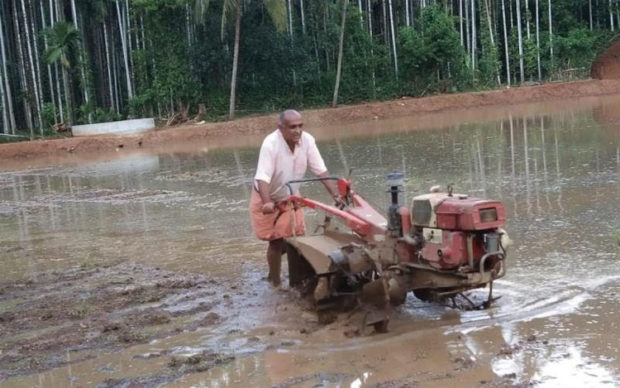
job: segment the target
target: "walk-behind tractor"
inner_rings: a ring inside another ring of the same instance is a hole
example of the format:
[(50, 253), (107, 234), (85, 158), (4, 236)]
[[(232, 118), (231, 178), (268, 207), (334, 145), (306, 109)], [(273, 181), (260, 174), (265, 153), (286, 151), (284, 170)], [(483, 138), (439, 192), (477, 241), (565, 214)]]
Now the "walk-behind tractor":
[[(493, 302), (492, 287), (494, 280), (505, 275), (506, 248), (510, 240), (504, 231), (505, 213), (503, 204), (499, 201), (476, 198), (453, 193), (450, 187), (443, 193), (436, 187), (429, 193), (414, 197), (409, 208), (398, 205), (398, 195), (403, 183), (403, 173), (388, 174), (391, 199), (387, 220), (352, 189), (351, 180), (343, 178), (322, 178), (335, 180), (342, 200), (339, 204), (332, 206), (298, 195), (290, 195), (289, 204), (323, 210), (326, 214), (324, 222), (312, 235), (291, 237), (286, 240), (290, 285), (313, 299), (320, 317), (327, 312), (345, 309), (360, 309), (365, 311), (363, 328), (370, 324), (377, 331), (386, 331), (392, 306), (403, 304), (409, 291), (424, 302), (455, 301), (456, 295), (461, 295), (474, 306), (474, 302), (461, 293), (468, 290), (489, 286), (488, 298), (477, 307), (486, 308)], [(291, 185), (320, 179), (309, 179), (287, 183), (290, 191)], [(334, 222), (333, 217), (340, 219), (340, 223)]]

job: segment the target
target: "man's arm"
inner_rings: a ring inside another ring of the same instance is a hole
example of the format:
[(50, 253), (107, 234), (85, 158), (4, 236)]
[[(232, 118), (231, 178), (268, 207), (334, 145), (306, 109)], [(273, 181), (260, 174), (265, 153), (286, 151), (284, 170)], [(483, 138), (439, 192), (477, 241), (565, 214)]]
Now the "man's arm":
[(269, 184), (263, 180), (257, 179), (258, 192), (260, 196), (263, 203), (261, 210), (263, 214), (267, 214), (275, 212), (275, 204), (270, 197), (269, 192)]
[[(330, 180), (321, 180), (322, 183), (332, 198), (338, 203), (342, 200), (341, 199), (336, 187), (334, 181)], [(317, 175), (320, 178), (325, 178), (329, 176), (328, 170), (322, 173)]]
[[(325, 178), (329, 176), (327, 169), (313, 137), (309, 136), (310, 145), (308, 149), (308, 165), (310, 169), (317, 177), (321, 178)], [(321, 181), (330, 195), (337, 203), (341, 203), (341, 199), (337, 190), (336, 186), (332, 180), (323, 180)]]

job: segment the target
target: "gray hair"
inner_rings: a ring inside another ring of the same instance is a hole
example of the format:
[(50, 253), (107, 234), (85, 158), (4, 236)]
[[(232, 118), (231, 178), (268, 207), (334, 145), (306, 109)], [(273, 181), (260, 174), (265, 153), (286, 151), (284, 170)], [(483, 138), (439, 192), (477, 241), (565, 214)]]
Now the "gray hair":
[(285, 117), (289, 115), (297, 115), (301, 117), (301, 114), (296, 110), (292, 109), (288, 109), (279, 114), (278, 123), (280, 125), (282, 125)]

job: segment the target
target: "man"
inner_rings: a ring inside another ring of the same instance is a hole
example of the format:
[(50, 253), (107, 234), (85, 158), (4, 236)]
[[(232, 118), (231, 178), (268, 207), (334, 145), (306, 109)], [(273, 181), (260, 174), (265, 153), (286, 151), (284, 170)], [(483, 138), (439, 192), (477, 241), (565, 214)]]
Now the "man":
[[(305, 233), (305, 224), (303, 210), (284, 202), (290, 193), (285, 184), (289, 181), (303, 178), (308, 167), (318, 177), (328, 177), (328, 171), (315, 143), (314, 137), (302, 130), (303, 122), (300, 113), (294, 110), (286, 110), (280, 114), (277, 129), (266, 137), (261, 146), (250, 204), (250, 211), (253, 230), (259, 239), (268, 241), (267, 258), (269, 269), (268, 279), (274, 287), (280, 286), (281, 258), (284, 247), (284, 238)], [(337, 192), (330, 181), (322, 181), (331, 196), (338, 200)], [(298, 195), (299, 185), (293, 185), (294, 193)]]

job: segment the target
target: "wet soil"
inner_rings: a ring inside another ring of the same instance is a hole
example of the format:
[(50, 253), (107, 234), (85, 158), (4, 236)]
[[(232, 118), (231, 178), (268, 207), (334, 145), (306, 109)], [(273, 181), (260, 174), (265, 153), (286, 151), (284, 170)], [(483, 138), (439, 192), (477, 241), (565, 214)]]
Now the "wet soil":
[[(99, 158), (109, 158), (111, 154), (145, 151), (150, 152), (166, 152), (213, 147), (240, 146), (254, 144), (266, 133), (274, 129), (277, 115), (269, 115), (248, 117), (228, 122), (210, 123), (188, 123), (139, 135), (125, 136), (105, 136), (49, 139), (5, 144), (0, 144), (1, 169), (7, 169), (26, 164), (40, 166), (61, 160), (77, 162)], [(430, 114), (453, 110), (462, 111), (487, 107), (566, 100), (590, 96), (601, 96), (620, 93), (620, 79), (596, 79), (583, 81), (515, 87), (498, 90), (472, 93), (450, 94), (419, 98), (402, 98), (397, 100), (302, 111), (308, 128), (342, 126), (367, 121), (408, 117), (410, 129), (416, 117), (426, 118)]]
[[(180, 274), (136, 263), (124, 263), (106, 266), (84, 266), (59, 272), (36, 273), (27, 280), (0, 283), (0, 382), (7, 377), (35, 373), (82, 361), (93, 356), (88, 354), (71, 357), (77, 351), (100, 350), (113, 351), (172, 335), (181, 331), (189, 331), (221, 323), (222, 317), (211, 310), (222, 303), (226, 303), (229, 296), (221, 292), (221, 284), (204, 276)], [(206, 351), (187, 358), (170, 358), (169, 367), (146, 379), (153, 382), (172, 378), (181, 373), (204, 370), (210, 366), (230, 361), (233, 357)], [(149, 358), (162, 357), (163, 353), (148, 353), (137, 357)], [(182, 300), (181, 307), (169, 305), (173, 301)], [(117, 386), (119, 382), (110, 382), (103, 386)]]
[[(266, 288), (263, 295), (255, 289), (246, 292), (239, 284), (224, 284), (207, 276), (174, 272), (142, 264), (125, 262), (106, 266), (84, 265), (79, 268), (32, 274), (29, 279), (0, 283), (0, 383), (7, 380), (15, 382), (14, 378), (74, 366), (78, 371), (83, 363), (98, 362), (97, 370), (104, 375), (119, 372), (114, 364), (101, 361), (102, 354), (113, 354), (131, 353), (130, 360), (151, 363), (149, 369), (124, 377), (112, 377), (99, 380), (97, 387), (142, 387), (166, 384), (185, 386), (192, 377), (225, 367), (237, 361), (237, 352), (223, 348), (219, 341), (183, 352), (164, 347), (154, 350), (150, 345), (174, 336), (191, 336), (195, 333), (225, 332), (225, 336), (235, 338), (232, 342), (245, 342), (244, 347), (276, 355), (298, 346), (300, 338), (311, 343), (312, 338), (330, 342), (350, 341), (354, 338), (373, 337), (373, 329), (362, 327), (360, 314), (353, 312), (333, 313), (329, 322), (322, 322), (295, 290)], [(416, 350), (408, 362), (419, 363), (423, 370), (414, 373), (394, 374), (377, 387), (410, 387), (425, 383), (452, 384), (461, 379), (481, 387), (521, 387), (532, 386), (530, 382), (514, 385), (514, 375), (493, 376), (484, 373), (484, 364), (456, 350), (438, 357), (427, 339), (422, 339), (421, 349)], [(286, 323), (281, 327), (234, 328), (240, 311), (253, 316), (257, 297), (269, 297), (258, 309), (268, 309), (274, 320)], [(497, 343), (496, 356), (508, 359), (525, 351), (533, 352), (547, 342), (532, 335), (525, 340), (514, 343)], [(348, 377), (323, 372), (307, 374), (299, 367), (299, 375), (283, 379), (276, 387), (304, 386), (315, 380), (339, 381)], [(457, 342), (464, 341), (460, 334), (452, 335)], [(427, 365), (429, 361), (443, 359), (442, 363)], [(141, 352), (139, 346), (146, 346), (147, 351)]]

